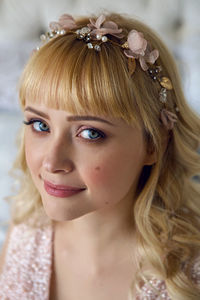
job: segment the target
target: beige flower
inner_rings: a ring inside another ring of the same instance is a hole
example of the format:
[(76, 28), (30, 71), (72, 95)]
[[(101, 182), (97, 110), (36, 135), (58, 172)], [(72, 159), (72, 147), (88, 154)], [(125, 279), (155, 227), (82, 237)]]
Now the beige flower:
[(144, 71), (148, 70), (148, 66), (147, 63), (154, 64), (157, 59), (159, 56), (159, 52), (156, 48), (152, 51), (151, 51), (147, 41), (144, 38), (143, 33), (139, 32), (135, 30), (131, 30), (128, 35), (127, 41), (128, 43), (128, 47), (129, 49), (124, 50), (125, 55), (128, 57), (134, 58), (139, 60), (141, 67)]
[(90, 19), (90, 23), (86, 25), (92, 30), (91, 33), (93, 35), (98, 35), (96, 34), (103, 35), (109, 34), (119, 38), (121, 38), (123, 37), (122, 33), (121, 35), (122, 29), (119, 29), (117, 24), (112, 21), (108, 21), (104, 22), (105, 21), (105, 17), (104, 15), (100, 15), (97, 19), (96, 21), (92, 19)]

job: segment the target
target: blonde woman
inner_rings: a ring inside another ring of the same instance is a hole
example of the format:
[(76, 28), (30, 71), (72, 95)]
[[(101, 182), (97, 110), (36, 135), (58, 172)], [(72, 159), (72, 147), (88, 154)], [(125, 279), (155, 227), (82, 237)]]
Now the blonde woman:
[(127, 16), (113, 13), (76, 19), (64, 13), (57, 22), (50, 23), (50, 31), (40, 37), (44, 43), (34, 51), (24, 70), (20, 83), (20, 103), (24, 116), (18, 156), (15, 165), (22, 185), (13, 202), (11, 223), (1, 258), (0, 299), (102, 300), (151, 299), (196, 300), (200, 298), (200, 265), (199, 261), (200, 239), (200, 187), (194, 176), (200, 173), (200, 159), (198, 152), (200, 137), (200, 119), (188, 105), (184, 97), (174, 60), (160, 38), (145, 25)]

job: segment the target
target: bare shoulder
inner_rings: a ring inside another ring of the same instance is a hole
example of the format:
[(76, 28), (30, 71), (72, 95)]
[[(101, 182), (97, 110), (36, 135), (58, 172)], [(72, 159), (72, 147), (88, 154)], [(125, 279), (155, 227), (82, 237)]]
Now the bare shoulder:
[(13, 222), (12, 224), (11, 222), (7, 231), (5, 240), (2, 248), (0, 252), (0, 275), (2, 272), (3, 267), (5, 260), (5, 258), (8, 246), (10, 236), (14, 226)]

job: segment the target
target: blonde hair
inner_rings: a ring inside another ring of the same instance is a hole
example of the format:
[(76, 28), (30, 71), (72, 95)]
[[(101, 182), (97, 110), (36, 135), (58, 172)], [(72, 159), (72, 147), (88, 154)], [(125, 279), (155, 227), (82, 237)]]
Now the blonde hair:
[[(168, 291), (172, 299), (181, 300), (199, 300), (199, 290), (193, 283), (189, 276), (191, 265), (183, 270), (182, 266), (186, 262), (192, 262), (200, 250), (200, 235), (199, 230), (200, 208), (199, 200), (200, 192), (200, 185), (192, 177), (200, 173), (200, 158), (197, 152), (200, 140), (200, 119), (188, 105), (183, 94), (180, 80), (174, 60), (158, 36), (144, 24), (127, 16), (113, 13), (107, 13), (107, 19), (116, 22), (126, 35), (133, 29), (143, 33), (146, 40), (150, 42), (153, 48), (158, 49), (160, 54), (158, 62), (162, 67), (164, 75), (171, 79), (174, 89), (168, 93), (167, 105), (170, 111), (174, 111), (175, 106), (179, 107), (178, 121), (173, 130), (169, 134), (169, 141), (166, 149), (163, 154), (163, 129), (159, 119), (162, 103), (158, 100), (160, 88), (159, 84), (152, 81), (151, 77), (137, 65), (135, 73), (130, 77), (127, 65), (127, 59), (121, 48), (111, 42), (103, 43), (101, 53), (88, 49), (86, 43), (77, 39), (75, 34), (71, 33), (52, 39), (30, 58), (24, 70), (20, 84), (20, 103), (23, 110), (28, 96), (35, 104), (42, 99), (43, 103), (51, 107), (63, 109), (76, 114), (91, 112), (97, 115), (109, 115), (121, 118), (130, 124), (142, 126), (146, 143), (148, 149), (153, 148), (158, 154), (157, 162), (151, 166), (145, 166), (140, 177), (137, 193), (137, 199), (133, 207), (133, 215), (138, 236), (138, 250), (142, 258), (137, 275), (132, 283), (139, 289), (140, 278), (148, 280), (155, 274), (159, 278), (165, 280)], [(14, 223), (21, 223), (34, 216), (34, 225), (51, 221), (45, 216), (40, 196), (33, 183), (24, 157), (23, 130), (19, 154), (15, 163), (15, 168), (21, 169), (21, 188), (14, 200), (12, 215)], [(79, 18), (76, 23), (84, 26), (88, 24), (89, 18)], [(144, 266), (151, 265), (151, 274)]]

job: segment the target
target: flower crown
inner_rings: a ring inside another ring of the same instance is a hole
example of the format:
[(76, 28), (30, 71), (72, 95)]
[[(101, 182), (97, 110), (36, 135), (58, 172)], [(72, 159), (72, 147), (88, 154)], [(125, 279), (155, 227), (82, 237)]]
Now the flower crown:
[[(115, 42), (108, 37), (113, 36), (119, 39), (125, 38), (122, 31), (114, 21), (106, 21), (105, 15), (100, 15), (96, 20), (92, 19), (89, 19), (90, 23), (85, 26), (80, 28), (80, 25), (77, 25), (73, 17), (68, 14), (64, 14), (60, 17), (58, 22), (51, 22), (49, 26), (51, 30), (40, 36), (40, 38), (44, 44), (53, 38), (54, 38), (60, 35), (64, 35), (68, 33), (75, 33), (78, 39), (84, 41), (87, 45), (88, 49), (93, 49), (99, 53), (101, 50), (101, 44), (108, 42), (111, 42), (122, 48), (125, 55), (128, 59), (128, 66), (129, 74), (131, 75), (135, 72), (136, 66), (136, 60), (138, 61), (142, 70), (147, 71), (153, 80), (159, 82), (161, 89), (159, 95), (159, 100), (164, 104), (160, 114), (161, 121), (168, 131), (174, 127), (174, 123), (177, 122), (177, 115), (171, 112), (166, 109), (167, 95), (167, 91), (174, 89), (169, 78), (161, 75), (162, 73), (162, 67), (155, 64), (155, 63), (159, 56), (159, 52), (157, 49), (153, 49), (149, 43), (144, 37), (143, 33), (137, 31), (133, 29), (128, 34), (126, 42), (122, 44)], [(175, 110), (178, 112), (179, 110), (176, 106)], [(37, 50), (41, 49), (37, 46)]]

